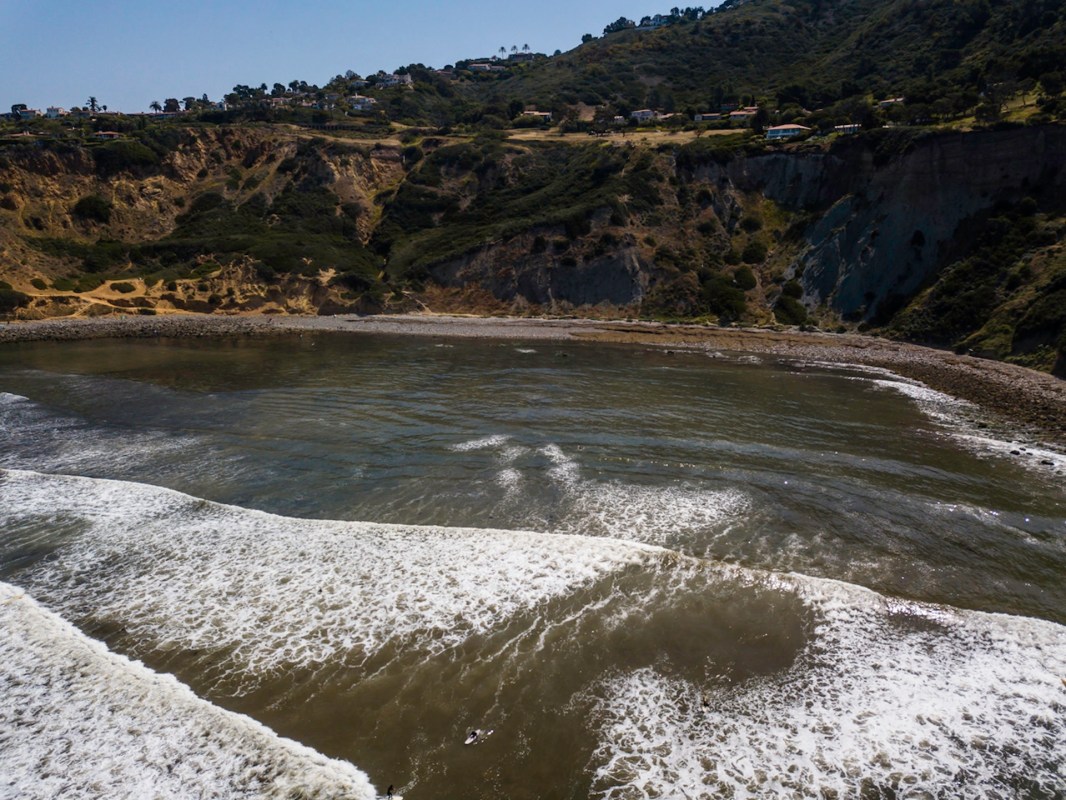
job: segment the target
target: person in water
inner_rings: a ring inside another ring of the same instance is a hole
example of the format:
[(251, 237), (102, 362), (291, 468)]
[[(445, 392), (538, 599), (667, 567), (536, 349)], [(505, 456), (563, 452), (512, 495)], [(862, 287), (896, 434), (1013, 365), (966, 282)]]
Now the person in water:
[(387, 788), (386, 797), (389, 800), (393, 799), (394, 787), (391, 783)]

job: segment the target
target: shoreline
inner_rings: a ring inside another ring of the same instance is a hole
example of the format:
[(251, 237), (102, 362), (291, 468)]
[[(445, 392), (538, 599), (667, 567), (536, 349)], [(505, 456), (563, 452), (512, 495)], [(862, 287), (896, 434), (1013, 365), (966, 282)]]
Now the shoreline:
[(956, 398), (966, 400), (999, 418), (1004, 428), (1035, 437), (1039, 441), (1066, 449), (1066, 381), (1023, 367), (880, 338), (851, 334), (704, 327), (697, 325), (574, 319), (473, 317), (423, 314), (363, 316), (222, 316), (183, 314), (179, 315), (66, 318), (0, 323), (0, 344), (39, 341), (70, 341), (109, 338), (222, 338), (232, 336), (270, 336), (307, 333), (365, 333), (406, 336), (616, 343), (682, 350), (766, 355), (793, 362), (820, 362), (839, 366), (854, 365), (882, 368)]

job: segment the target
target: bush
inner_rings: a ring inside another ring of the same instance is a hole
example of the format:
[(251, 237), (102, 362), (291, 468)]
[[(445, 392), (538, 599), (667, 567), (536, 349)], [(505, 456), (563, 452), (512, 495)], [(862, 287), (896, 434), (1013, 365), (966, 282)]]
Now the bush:
[(30, 296), (6, 286), (8, 288), (0, 288), (0, 313), (8, 313), (28, 304), (30, 300)]
[(112, 203), (96, 195), (89, 195), (77, 201), (72, 210), (74, 215), (84, 220), (104, 224), (109, 223), (112, 209)]
[(160, 166), (160, 158), (157, 153), (139, 142), (130, 140), (117, 140), (98, 147), (92, 151), (97, 171), (100, 175), (107, 177), (123, 171), (138, 171), (154, 168)]
[(46, 281), (40, 278), (35, 278), (31, 280), (31, 285), (35, 288), (39, 290), (46, 290), (48, 287)]
[(115, 282), (110, 284), (109, 288), (113, 291), (121, 293), (130, 293), (135, 291), (136, 287), (132, 284), (128, 282)]
[(751, 240), (745, 247), (741, 255), (742, 260), (746, 263), (760, 263), (765, 260), (767, 253), (767, 246), (760, 241), (756, 240)]
[(807, 321), (807, 313), (806, 309), (799, 301), (792, 297), (783, 294), (776, 303), (773, 310), (777, 321), (783, 324), (792, 325), (801, 325)]
[(69, 278), (58, 278), (53, 283), (53, 288), (57, 291), (67, 292), (75, 290), (75, 282)]
[(763, 227), (763, 222), (760, 216), (756, 214), (751, 214), (743, 217), (740, 222), (741, 228), (749, 232), (755, 232), (759, 230)]
[(793, 278), (785, 284), (782, 288), (783, 295), (795, 299), (801, 298), (803, 294), (803, 290), (801, 284)]
[(742, 266), (735, 271), (734, 276), (734, 282), (741, 290), (746, 291), (756, 288), (757, 281), (753, 272), (748, 266)]

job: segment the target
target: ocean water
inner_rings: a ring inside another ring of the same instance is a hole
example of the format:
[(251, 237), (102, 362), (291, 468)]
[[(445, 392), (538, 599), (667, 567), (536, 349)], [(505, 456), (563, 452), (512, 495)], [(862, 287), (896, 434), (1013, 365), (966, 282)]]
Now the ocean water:
[[(212, 796), (373, 797), (391, 783), (407, 798), (1062, 797), (1066, 786), (1066, 459), (1042, 447), (989, 437), (973, 408), (881, 371), (600, 345), (309, 335), (267, 340), (31, 344), (0, 349), (0, 687), (19, 702), (0, 707), (0, 797), (123, 796), (181, 796), (182, 785)], [(493, 732), (469, 747), (462, 742), (473, 728)]]

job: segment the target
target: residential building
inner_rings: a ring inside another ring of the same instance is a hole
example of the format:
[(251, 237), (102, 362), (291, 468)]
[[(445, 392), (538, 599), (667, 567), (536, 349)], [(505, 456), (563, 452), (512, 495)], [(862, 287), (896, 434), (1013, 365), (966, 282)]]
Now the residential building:
[(396, 74), (390, 74), (386, 75), (379, 75), (377, 82), (377, 86), (383, 88), (388, 88), (398, 86), (413, 87), (413, 80), (409, 74), (398, 75)]
[(797, 137), (809, 133), (811, 129), (807, 127), (796, 124), (783, 124), (785, 125), (774, 126), (766, 130), (766, 138), (771, 140), (782, 139), (788, 139)]
[(51, 119), (57, 119), (66, 116), (68, 112), (64, 109), (59, 107), (48, 107), (45, 114), (46, 118)]
[(542, 122), (551, 122), (553, 118), (552, 113), (547, 111), (540, 111), (533, 109), (522, 112), (521, 116), (526, 117), (534, 117), (538, 119)]
[(843, 135), (848, 135), (860, 133), (862, 127), (861, 124), (855, 123), (850, 123), (846, 124), (834, 126), (834, 131)]
[(630, 117), (640, 122), (651, 120), (657, 118), (657, 114), (654, 110), (648, 109), (642, 109), (631, 112)]
[(377, 105), (377, 99), (360, 95), (355, 95), (347, 98), (347, 102), (351, 110), (356, 111), (368, 111), (373, 110), (373, 106)]
[(697, 122), (716, 121), (722, 119), (722, 114), (710, 112), (708, 113), (698, 113), (694, 115), (694, 121)]

